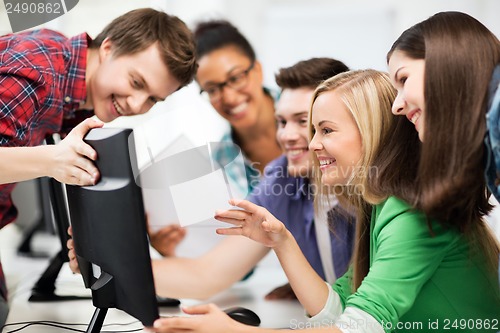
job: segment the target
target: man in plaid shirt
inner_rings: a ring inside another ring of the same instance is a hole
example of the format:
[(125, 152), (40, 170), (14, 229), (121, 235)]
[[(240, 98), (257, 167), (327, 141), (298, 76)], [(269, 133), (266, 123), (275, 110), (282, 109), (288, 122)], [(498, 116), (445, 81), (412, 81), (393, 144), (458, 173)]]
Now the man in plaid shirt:
[[(81, 140), (89, 129), (102, 126), (101, 122), (89, 119), (79, 123), (84, 119), (93, 115), (106, 123), (118, 117), (145, 113), (157, 102), (162, 100), (191, 81), (196, 70), (194, 41), (187, 26), (179, 18), (151, 9), (138, 9), (127, 13), (114, 20), (93, 40), (85, 33), (69, 39), (57, 32), (44, 29), (0, 36), (0, 185), (0, 209), (0, 228), (16, 219), (17, 211), (12, 203), (11, 194), (15, 182), (45, 176), (52, 177), (63, 183), (82, 185), (94, 184), (99, 177), (98, 171), (91, 161), (96, 159), (96, 152)], [(7, 316), (5, 279), (0, 265), (0, 302), (0, 326), (4, 323)], [(56, 146), (40, 146), (46, 136), (55, 133), (64, 134), (71, 132)]]

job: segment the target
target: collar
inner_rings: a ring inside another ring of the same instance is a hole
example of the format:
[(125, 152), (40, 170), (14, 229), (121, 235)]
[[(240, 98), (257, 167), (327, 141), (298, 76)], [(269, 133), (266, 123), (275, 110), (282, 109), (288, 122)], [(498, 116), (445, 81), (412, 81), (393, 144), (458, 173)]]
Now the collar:
[(492, 106), (494, 97), (497, 90), (500, 89), (500, 62), (495, 68), (493, 72), (491, 80), (489, 84), (488, 95), (488, 103), (487, 110), (489, 110)]
[(73, 37), (67, 41), (68, 57), (69, 58), (65, 65), (67, 76), (64, 84), (63, 91), (64, 92), (63, 99), (65, 115), (66, 119), (70, 119), (75, 117), (74, 113), (86, 99), (86, 80), (87, 50), (90, 43), (91, 39), (87, 33), (83, 33)]
[(312, 193), (311, 183), (309, 179), (308, 178), (298, 177), (294, 177), (295, 180), (296, 178), (296, 183), (297, 187), (295, 192), (293, 196), (292, 197), (293, 200), (299, 200), (303, 198), (308, 198), (306, 199), (312, 198), (313, 192)]

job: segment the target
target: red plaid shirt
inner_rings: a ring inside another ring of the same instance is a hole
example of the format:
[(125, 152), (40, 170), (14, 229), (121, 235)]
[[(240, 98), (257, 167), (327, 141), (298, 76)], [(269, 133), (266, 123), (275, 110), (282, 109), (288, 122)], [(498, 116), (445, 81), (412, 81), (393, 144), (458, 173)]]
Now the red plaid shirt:
[[(85, 33), (69, 39), (57, 32), (45, 29), (7, 35), (0, 37), (0, 146), (10, 147), (15, 146), (36, 146), (42, 143), (46, 135), (66, 131), (72, 128), (66, 128), (67, 123), (71, 123), (71, 127), (81, 119), (76, 119), (75, 112), (86, 99), (85, 77), (87, 48), (89, 37)], [(12, 203), (11, 194), (14, 184), (0, 185), (0, 228), (13, 221), (17, 215), (17, 211)], [(88, 117), (89, 113), (78, 112), (78, 117), (83, 116)]]
[[(85, 80), (87, 47), (89, 38), (85, 33), (69, 39), (54, 31), (44, 29), (0, 36), (0, 146), (8, 147), (19, 146), (31, 146), (40, 145), (48, 134), (67, 132), (83, 118), (90, 116), (89, 112), (78, 112), (76, 117), (75, 112), (86, 99), (86, 91)], [(15, 184), (0, 185), (0, 228), (13, 221), (17, 215), (17, 209), (12, 205), (11, 194)], [(6, 291), (3, 273), (0, 266), (0, 296), (6, 297)]]

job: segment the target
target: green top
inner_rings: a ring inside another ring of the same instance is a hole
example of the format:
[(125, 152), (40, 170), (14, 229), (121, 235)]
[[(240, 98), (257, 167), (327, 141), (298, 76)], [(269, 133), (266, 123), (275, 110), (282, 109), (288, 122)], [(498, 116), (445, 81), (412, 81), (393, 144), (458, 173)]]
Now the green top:
[(352, 295), (351, 286), (352, 269), (336, 281), (332, 288), (339, 294), (343, 308), (350, 306), (358, 308), (373, 316), (382, 326), (386, 332), (451, 332), (498, 332), (500, 328), (500, 294), (497, 276), (492, 269), (488, 269), (483, 256), (469, 250), (469, 245), (465, 238), (455, 230), (445, 228), (435, 221), (431, 221), (434, 236), (431, 236), (425, 216), (420, 212), (411, 209), (409, 205), (395, 197), (391, 197), (373, 208), (370, 231), (370, 267), (369, 272), (356, 292)]

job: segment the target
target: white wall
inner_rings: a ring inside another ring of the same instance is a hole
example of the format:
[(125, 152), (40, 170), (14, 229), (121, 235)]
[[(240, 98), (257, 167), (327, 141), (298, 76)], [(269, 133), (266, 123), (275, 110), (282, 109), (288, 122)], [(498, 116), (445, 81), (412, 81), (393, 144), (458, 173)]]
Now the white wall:
[(470, 14), (482, 22), (499, 37), (500, 35), (500, 0), (379, 0), (375, 1), (367, 0), (252, 0), (151, 0), (152, 4), (175, 14), (192, 26), (198, 21), (209, 18), (226, 18), (238, 27), (252, 43), (263, 66), (265, 73), (265, 81), (268, 86), (274, 86), (274, 74), (281, 67), (291, 65), (297, 61), (314, 56), (329, 56), (343, 61), (352, 68), (373, 68), (385, 71), (385, 56), (392, 43), (405, 29), (439, 11), (459, 10)]

